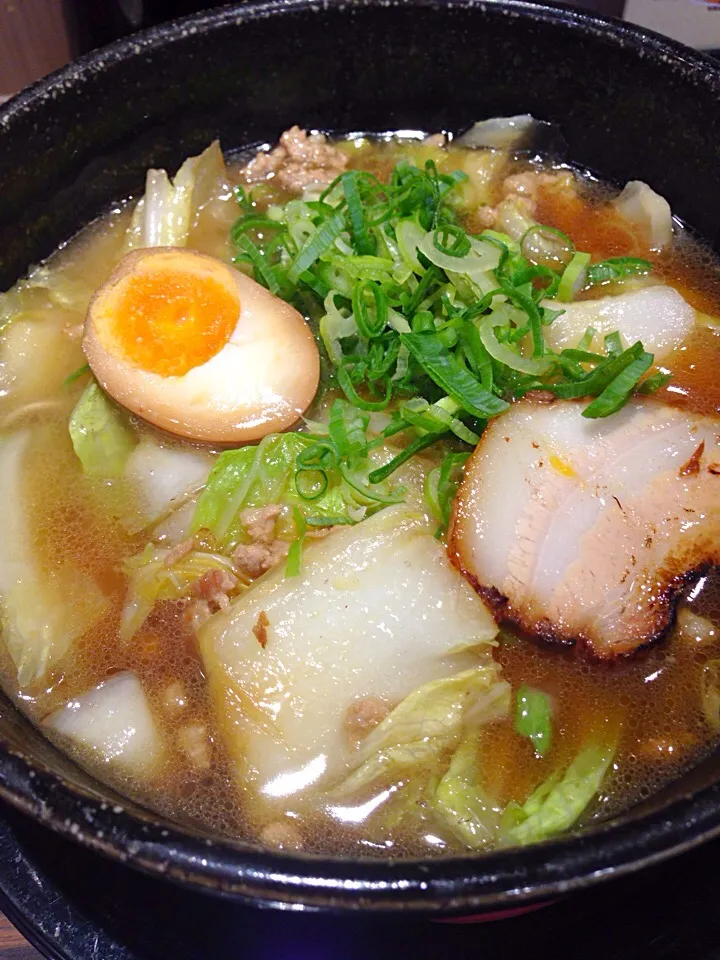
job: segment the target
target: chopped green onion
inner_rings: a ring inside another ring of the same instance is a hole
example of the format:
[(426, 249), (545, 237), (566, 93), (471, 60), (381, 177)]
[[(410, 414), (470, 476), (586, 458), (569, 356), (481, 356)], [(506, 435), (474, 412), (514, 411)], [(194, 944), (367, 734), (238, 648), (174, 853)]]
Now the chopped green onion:
[(415, 439), (388, 463), (372, 472), (369, 476), (370, 483), (375, 484), (379, 483), (386, 479), (396, 470), (415, 455), (438, 441), (445, 434), (437, 432), (424, 435)]
[(530, 327), (533, 343), (533, 358), (537, 359), (544, 355), (544, 344), (542, 330), (542, 318), (539, 308), (532, 298), (523, 292), (520, 288), (511, 286), (507, 281), (501, 280), (500, 287), (510, 301), (526, 313), (530, 322)]
[(546, 388), (562, 399), (574, 399), (586, 396), (597, 396), (621, 373), (635, 360), (643, 354), (643, 345), (639, 341), (618, 356), (606, 359), (604, 363), (599, 365), (581, 381), (569, 383), (547, 384)]
[(301, 571), (303, 546), (307, 525), (302, 514), (296, 506), (293, 510), (293, 516), (295, 521), (297, 533), (297, 537), (290, 545), (286, 561), (285, 573), (287, 577), (294, 577), (299, 575)]
[(368, 229), (365, 217), (365, 210), (358, 191), (358, 171), (348, 171), (341, 175), (340, 179), (343, 189), (350, 219), (352, 236), (355, 248), (359, 255), (370, 255), (374, 253), (375, 245)]
[(546, 358), (533, 359), (525, 357), (515, 350), (498, 340), (493, 327), (493, 314), (489, 314), (479, 325), (479, 335), (482, 343), (488, 354), (494, 359), (517, 371), (538, 376), (547, 372), (551, 361)]
[(429, 333), (414, 334), (401, 334), (401, 339), (412, 355), (431, 379), (449, 395), (458, 402), (464, 410), (483, 419), (498, 415), (509, 408), (509, 404), (505, 401), (487, 391), (475, 377), (459, 365), (457, 361), (444, 345), (438, 334)]
[(233, 189), (234, 196), (239, 207), (244, 211), (250, 211), (252, 208), (252, 203), (248, 198), (244, 187), (240, 185), (236, 185)]
[(326, 473), (323, 469), (304, 467), (300, 467), (296, 470), (295, 477), (295, 486), (298, 494), (304, 501), (313, 501), (319, 499), (326, 491), (328, 487), (328, 478)]
[(394, 228), (399, 252), (406, 264), (418, 275), (423, 275), (425, 271), (418, 258), (417, 253), (419, 245), (426, 235), (426, 231), (419, 225), (415, 219), (408, 218), (399, 221)]
[(255, 278), (265, 286), (272, 294), (277, 295), (281, 292), (281, 285), (272, 266), (258, 248), (246, 234), (242, 234), (236, 241), (236, 245), (242, 256), (247, 258), (252, 265), (255, 272)]
[(441, 529), (445, 530), (449, 523), (452, 505), (458, 487), (462, 476), (462, 469), (468, 458), (469, 453), (447, 453), (440, 465), (429, 472), (426, 479), (425, 490), (426, 498), (436, 519), (441, 523)]
[(577, 293), (585, 286), (587, 279), (587, 270), (592, 256), (587, 253), (576, 252), (568, 265), (563, 272), (557, 292), (557, 298), (563, 302), (571, 302)]
[(645, 395), (649, 395), (654, 393), (666, 385), (672, 378), (672, 372), (667, 372), (659, 371), (644, 379), (637, 388), (636, 392)]
[(560, 356), (569, 360), (579, 363), (591, 363), (595, 364), (607, 361), (607, 356), (584, 350), (570, 348), (562, 349)]
[(639, 357), (633, 360), (583, 411), (583, 416), (587, 418), (599, 418), (608, 416), (614, 413), (627, 403), (630, 396), (644, 374), (652, 365), (654, 358), (652, 354), (642, 352)]
[(622, 339), (619, 331), (615, 331), (608, 334), (604, 337), (605, 348), (607, 355), (613, 357), (618, 356), (623, 352)]
[(370, 401), (363, 398), (358, 394), (350, 377), (347, 366), (340, 366), (337, 371), (337, 377), (340, 385), (348, 400), (354, 405), (362, 410), (373, 411), (380, 411), (385, 409), (389, 403), (392, 395), (392, 385), (391, 380), (387, 379), (385, 396), (382, 400), (376, 401)]
[(416, 289), (405, 305), (404, 313), (412, 318), (425, 299), (433, 285), (442, 282), (443, 278), (442, 273), (438, 267), (432, 264), (425, 272)]
[[(363, 498), (372, 502), (390, 505), (401, 502), (405, 492), (405, 488), (397, 488), (390, 496), (371, 489), (359, 478), (353, 475), (349, 469), (341, 465), (340, 470), (344, 480), (351, 488)], [(378, 484), (393, 472), (392, 470), (380, 475), (386, 468), (382, 468), (369, 475), (368, 479), (371, 484)]]
[[(473, 237), (461, 225), (459, 209), (446, 198), (467, 175), (441, 172), (432, 160), (420, 167), (401, 160), (385, 185), (367, 171), (345, 170), (314, 200), (293, 199), (258, 213), (243, 191), (236, 193), (242, 213), (230, 232), (238, 260), (250, 264), (258, 281), (302, 310), (317, 325), (332, 367), (330, 372), (347, 399), (333, 402), (327, 424), (283, 444), (282, 471), (264, 464), (265, 452), (231, 458), (213, 501), (223, 539), (231, 544), (238, 505), (250, 497), (262, 499), (263, 476), (273, 476), (274, 503), (288, 495), (291, 503), (316, 503), (316, 522), (349, 522), (402, 498), (400, 491), (378, 486), (417, 452), (452, 434), (469, 447), (477, 444), (484, 421), (509, 409), (508, 400), (544, 388), (562, 398), (593, 398), (584, 416), (605, 416), (619, 408), (633, 391), (650, 392), (668, 381), (667, 374), (647, 375), (648, 358), (639, 342), (624, 352), (617, 334), (606, 338), (606, 355), (593, 350), (597, 334), (591, 327), (576, 346), (556, 353), (545, 346), (544, 331), (563, 311), (545, 304), (554, 297), (570, 301), (582, 286), (650, 271), (652, 265), (636, 258), (616, 258), (591, 265), (589, 254), (576, 252), (572, 240), (560, 231), (531, 221), (521, 211), (507, 222), (512, 236), (492, 230)], [(465, 453), (451, 453), (427, 475), (427, 497), (434, 515), (446, 526)], [(403, 430), (414, 431), (407, 447), (384, 466), (371, 469), (370, 452), (384, 446), (387, 438)], [(389, 425), (368, 441), (369, 412), (385, 410), (392, 400), (396, 405)], [(231, 488), (229, 504), (222, 499), (225, 480)], [(300, 558), (301, 538), (291, 552)], [(232, 463), (239, 479), (232, 482)]]
[(586, 330), (583, 336), (579, 342), (576, 349), (584, 351), (588, 350), (592, 344), (594, 339), (597, 334), (597, 330), (590, 325)]
[(318, 528), (335, 526), (340, 525), (352, 525), (355, 521), (349, 517), (341, 515), (333, 516), (319, 516), (309, 516), (305, 518), (308, 526)]
[(90, 368), (89, 364), (85, 363), (67, 376), (63, 382), (63, 386), (66, 387), (70, 385), (81, 377), (90, 372)]
[(587, 284), (592, 286), (615, 281), (631, 275), (646, 275), (652, 272), (653, 268), (652, 263), (644, 259), (628, 257), (618, 257), (592, 264), (588, 267), (587, 276)]
[(314, 264), (317, 259), (329, 249), (342, 232), (345, 226), (345, 217), (340, 213), (335, 213), (332, 217), (325, 221), (305, 243), (288, 269), (288, 278), (296, 284), (301, 274)]
[(455, 224), (445, 223), (434, 230), (432, 237), (433, 243), (436, 249), (445, 255), (457, 258), (465, 257), (471, 248), (470, 240), (464, 230)]
[[(362, 337), (369, 340), (381, 334), (387, 325), (388, 307), (387, 297), (379, 285), (371, 280), (367, 280), (355, 286), (352, 296), (353, 314), (359, 331)], [(372, 302), (372, 307), (368, 302), (368, 295)]]
[(541, 691), (528, 686), (524, 685), (517, 691), (514, 727), (517, 733), (530, 739), (538, 756), (545, 756), (551, 748), (552, 740), (552, 716), (551, 703), (549, 697)]
[(439, 432), (450, 431), (463, 441), (474, 446), (479, 440), (479, 436), (467, 427), (464, 423), (452, 415), (458, 411), (459, 405), (450, 398), (444, 398), (445, 403), (441, 400), (431, 406), (424, 398), (413, 398), (402, 405), (400, 412), (404, 420), (421, 430), (435, 433)]
[(493, 385), (493, 367), (490, 355), (482, 342), (477, 326), (471, 322), (465, 322), (461, 328), (461, 339), (465, 355), (474, 374), (479, 378), (482, 385), (488, 392), (492, 391)]

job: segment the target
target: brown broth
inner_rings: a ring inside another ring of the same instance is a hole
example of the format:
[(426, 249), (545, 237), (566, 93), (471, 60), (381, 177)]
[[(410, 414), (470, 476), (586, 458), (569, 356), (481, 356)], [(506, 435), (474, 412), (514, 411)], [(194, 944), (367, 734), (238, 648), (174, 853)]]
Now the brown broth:
[[(162, 774), (152, 785), (115, 779), (120, 789), (174, 818), (194, 821), (213, 832), (253, 838), (263, 825), (262, 815), (245, 809), (232, 779), (231, 764), (216, 727), (211, 700), (195, 640), (178, 603), (161, 603), (131, 643), (121, 643), (117, 634), (126, 581), (119, 568), (123, 560), (143, 548), (148, 534), (128, 535), (91, 493), (72, 451), (67, 432), (67, 417), (84, 384), (80, 381), (56, 392), (57, 406), (39, 422), (29, 417), (32, 441), (26, 466), (25, 503), (30, 507), (32, 548), (45, 571), (63, 562), (75, 564), (102, 589), (110, 604), (102, 620), (77, 642), (52, 675), (22, 693), (22, 707), (38, 724), (53, 710), (122, 669), (138, 673), (169, 751)], [(484, 734), (480, 749), (485, 788), (500, 802), (521, 801), (558, 766), (569, 761), (589, 734), (601, 727), (623, 728), (614, 769), (595, 808), (610, 815), (645, 797), (699, 760), (715, 743), (701, 710), (700, 683), (704, 664), (720, 652), (677, 636), (634, 658), (610, 664), (592, 662), (574, 651), (539, 646), (526, 638), (506, 637), (495, 654), (514, 690), (524, 682), (548, 692), (555, 703), (554, 748), (547, 759), (536, 758), (528, 741), (515, 733), (510, 719), (494, 723)], [(306, 849), (367, 854), (431, 854), (460, 847), (432, 821), (418, 794), (416, 819), (343, 828), (320, 814), (303, 814), (299, 823)], [(591, 250), (596, 259), (625, 255), (653, 257), (607, 202), (608, 190), (589, 183), (576, 191), (541, 190), (537, 218), (570, 234), (579, 249)], [(662, 397), (666, 402), (711, 415), (720, 412), (720, 385), (715, 372), (720, 350), (720, 329), (700, 325), (688, 341), (667, 363), (675, 378)], [(81, 277), (89, 293), (103, 281), (119, 256), (128, 210), (100, 222), (52, 259), (49, 268)], [(703, 248), (684, 238), (658, 260), (659, 273), (703, 313), (720, 316), (720, 273)], [(468, 161), (468, 151), (357, 141), (346, 145), (352, 165), (384, 177), (402, 155), (419, 162), (431, 158), (449, 170)], [(68, 348), (51, 370), (57, 383), (84, 362), (75, 331), (83, 321), (83, 308), (67, 312)], [(208, 731), (210, 768), (197, 770), (179, 746), (178, 733), (192, 723)], [(230, 210), (195, 232), (193, 245), (216, 255), (228, 252), (224, 239), (233, 214)], [(694, 600), (701, 613), (720, 622), (720, 589), (715, 583)], [(39, 291), (26, 299), (40, 323), (53, 324), (58, 309)], [(20, 695), (9, 659), (3, 648), (0, 659), (4, 687), (14, 698)], [(15, 401), (11, 390), (0, 396), (0, 414), (7, 418), (38, 397)], [(498, 175), (488, 189), (488, 203), (496, 200), (503, 174), (523, 166), (515, 164)], [(179, 687), (185, 704), (181, 711), (168, 704), (168, 692)], [(260, 206), (288, 199), (270, 188), (265, 189)], [(92, 768), (90, 759), (78, 751), (79, 760)]]

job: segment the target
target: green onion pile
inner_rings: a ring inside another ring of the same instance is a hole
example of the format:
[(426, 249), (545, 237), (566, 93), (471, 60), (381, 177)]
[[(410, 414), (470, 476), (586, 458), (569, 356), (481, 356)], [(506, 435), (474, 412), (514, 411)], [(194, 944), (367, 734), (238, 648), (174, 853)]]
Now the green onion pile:
[(347, 401), (334, 403), (328, 430), (297, 457), (296, 485), (301, 498), (322, 497), (328, 472), (339, 470), (350, 483), (373, 442), (366, 439), (369, 415), (379, 410), (392, 414), (379, 442), (405, 430), (406, 447), (387, 464), (367, 472), (361, 493), (386, 480), (403, 462), (441, 439), (453, 439), (454, 448), (428, 481), (426, 493), (440, 521), (446, 523), (459, 468), (468, 454), (456, 451), (476, 444), (487, 420), (506, 412), (510, 402), (538, 389), (562, 398), (594, 398), (582, 412), (588, 418), (606, 417), (620, 409), (634, 392), (652, 393), (668, 380), (665, 374), (646, 375), (654, 360), (639, 341), (624, 350), (617, 332), (606, 337), (604, 354), (588, 350), (597, 332), (590, 327), (575, 348), (555, 352), (545, 343), (544, 332), (580, 290), (653, 270), (648, 261), (624, 257), (591, 264), (589, 254), (576, 251), (570, 238), (553, 228), (533, 224), (519, 242), (492, 229), (473, 236), (464, 229), (458, 187), (467, 177), (461, 172), (442, 173), (432, 160), (421, 169), (404, 160), (395, 166), (386, 184), (368, 172), (350, 170), (340, 175), (315, 199), (295, 199), (260, 212), (241, 188), (237, 194), (243, 213), (231, 229), (236, 262), (250, 265), (257, 281), (296, 306), (315, 323), (327, 356), (330, 384), (339, 387)]

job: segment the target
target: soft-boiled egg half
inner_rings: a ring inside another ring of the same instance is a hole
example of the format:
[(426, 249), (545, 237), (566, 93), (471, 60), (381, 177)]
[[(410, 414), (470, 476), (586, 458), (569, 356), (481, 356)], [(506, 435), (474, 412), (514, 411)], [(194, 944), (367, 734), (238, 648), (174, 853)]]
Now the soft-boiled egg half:
[(319, 384), (319, 353), (306, 321), (295, 309), (246, 276), (215, 258), (184, 249), (167, 247), (138, 250), (127, 255), (95, 295), (88, 310), (83, 345), (91, 370), (104, 390), (128, 410), (172, 434), (199, 441), (225, 443), (252, 441), (294, 425), (312, 402)]

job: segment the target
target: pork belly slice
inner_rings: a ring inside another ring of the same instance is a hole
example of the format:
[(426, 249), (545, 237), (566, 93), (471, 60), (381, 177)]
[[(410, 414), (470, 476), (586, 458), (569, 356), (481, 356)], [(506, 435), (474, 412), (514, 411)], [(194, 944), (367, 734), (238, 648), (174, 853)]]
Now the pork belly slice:
[(480, 593), (492, 602), (497, 614), (537, 636), (552, 641), (585, 643), (595, 655), (606, 659), (625, 654), (661, 637), (673, 623), (675, 602), (692, 575), (718, 563), (720, 525), (719, 420), (673, 409), (653, 400), (634, 400), (608, 419), (591, 420), (581, 417), (583, 404), (567, 400), (543, 404), (525, 400), (489, 424), (468, 464), (456, 498), (448, 548), (451, 559)]

